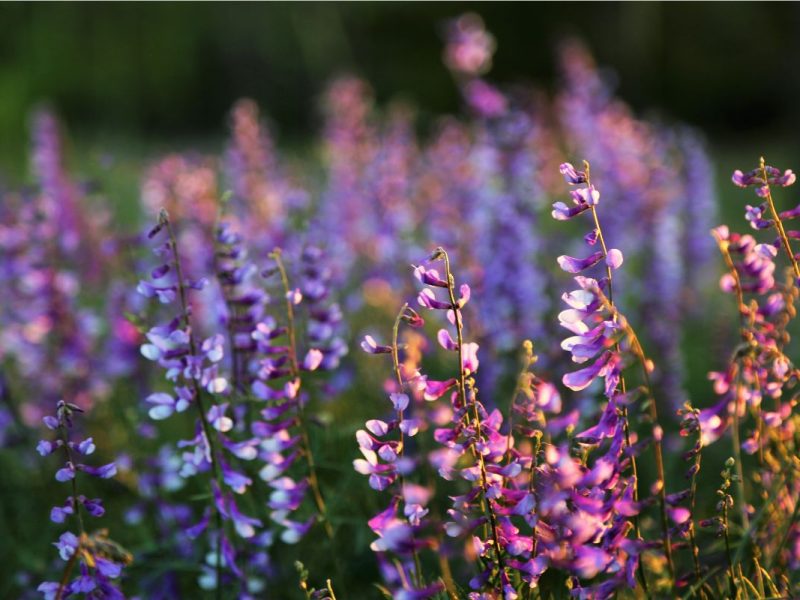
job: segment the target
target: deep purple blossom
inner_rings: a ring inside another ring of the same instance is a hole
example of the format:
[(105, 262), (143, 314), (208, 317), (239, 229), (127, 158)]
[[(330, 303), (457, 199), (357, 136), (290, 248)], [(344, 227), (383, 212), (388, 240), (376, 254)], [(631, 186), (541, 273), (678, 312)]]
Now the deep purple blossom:
[[(61, 535), (58, 542), (54, 543), (62, 560), (67, 564), (59, 583), (49, 582), (42, 583), (37, 589), (47, 598), (65, 597), (73, 593), (87, 593), (99, 589), (105, 598), (123, 598), (122, 594), (111, 580), (119, 577), (123, 566), (129, 564), (133, 558), (125, 551), (108, 538), (103, 530), (88, 535), (84, 528), (83, 513), (97, 519), (105, 513), (101, 498), (91, 499), (77, 493), (76, 475), (78, 471), (100, 478), (106, 479), (116, 475), (116, 464), (112, 463), (99, 467), (90, 466), (76, 461), (81, 456), (91, 455), (96, 448), (91, 437), (77, 442), (71, 439), (74, 415), (83, 411), (75, 405), (62, 400), (57, 403), (55, 416), (50, 416), (45, 422), (48, 428), (57, 432), (58, 438), (53, 441), (40, 441), (37, 449), (43, 456), (58, 451), (63, 452), (65, 466), (57, 472), (56, 479), (61, 482), (71, 482), (71, 493), (63, 505), (53, 507), (50, 514), (50, 521), (62, 524), (74, 517), (80, 531), (79, 536), (67, 531)], [(80, 575), (74, 578), (70, 576), (76, 556), (78, 560)], [(106, 548), (113, 546), (116, 550), (113, 556), (109, 556)]]

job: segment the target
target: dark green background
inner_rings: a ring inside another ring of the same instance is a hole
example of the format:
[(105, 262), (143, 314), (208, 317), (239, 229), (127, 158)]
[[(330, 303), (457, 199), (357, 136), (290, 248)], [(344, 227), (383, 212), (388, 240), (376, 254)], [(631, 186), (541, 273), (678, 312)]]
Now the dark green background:
[(703, 127), (715, 141), (781, 135), (794, 138), (800, 122), (797, 97), (800, 93), (800, 6), (793, 3), (673, 3), (299, 3), (295, 4), (185, 3), (56, 3), (5, 4), (0, 7), (0, 160), (19, 166), (31, 106), (47, 100), (61, 113), (73, 134), (83, 140), (122, 137), (139, 140), (207, 139), (224, 134), (226, 113), (234, 100), (244, 94), (256, 98), (271, 116), (285, 140), (306, 142), (319, 126), (317, 99), (329, 78), (343, 71), (353, 71), (368, 78), (381, 101), (399, 96), (414, 101), (427, 116), (458, 109), (458, 94), (440, 60), (443, 21), (468, 9), (482, 14), (499, 43), (493, 76), (498, 81), (531, 81), (550, 89), (555, 83), (554, 47), (566, 35), (577, 34), (587, 41), (600, 63), (613, 68), (620, 78), (619, 94), (640, 111), (658, 108), (659, 114)]

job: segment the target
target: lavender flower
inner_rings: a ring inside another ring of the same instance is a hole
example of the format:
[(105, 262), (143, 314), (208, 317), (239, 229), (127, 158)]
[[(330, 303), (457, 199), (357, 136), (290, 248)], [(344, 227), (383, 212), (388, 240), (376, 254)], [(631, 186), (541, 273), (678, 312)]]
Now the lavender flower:
[(212, 518), (215, 523), (212, 538), (215, 549), (209, 568), (200, 578), (200, 585), (220, 589), (224, 567), (238, 578), (245, 579), (245, 574), (236, 566), (235, 550), (223, 527), (223, 522), (230, 522), (241, 538), (252, 538), (260, 521), (239, 513), (234, 494), (242, 495), (253, 482), (236, 465), (237, 460), (253, 460), (255, 440), (236, 443), (227, 435), (233, 428), (233, 421), (227, 414), (229, 403), (215, 400), (220, 396), (230, 393), (229, 381), (219, 373), (219, 365), (224, 357), (224, 338), (219, 334), (197, 342), (192, 328), (188, 289), (202, 289), (204, 281), (192, 282), (184, 277), (176, 239), (166, 211), (162, 211), (158, 223), (148, 236), (154, 238), (164, 231), (168, 239), (157, 247), (155, 254), (168, 257), (168, 262), (152, 271), (150, 281), (142, 281), (137, 289), (147, 298), (157, 298), (163, 304), (178, 302), (178, 315), (165, 325), (155, 326), (146, 334), (148, 343), (142, 345), (142, 354), (165, 369), (167, 378), (173, 385), (172, 393), (156, 392), (147, 397), (150, 417), (159, 420), (184, 411), (194, 404), (198, 412), (193, 438), (179, 442), (179, 448), (183, 449), (180, 476), (190, 477), (200, 473), (210, 473), (209, 483), (214, 501), (198, 524), (191, 528), (193, 538), (207, 529)]
[[(783, 221), (792, 219), (800, 215), (800, 208), (783, 212), (779, 214), (774, 203), (771, 192), (771, 186), (789, 187), (796, 181), (796, 176), (791, 170), (787, 170), (782, 173), (779, 169), (766, 165), (762, 156), (759, 168), (745, 174), (738, 170), (734, 172), (732, 179), (735, 185), (742, 187), (754, 187), (757, 196), (766, 200), (764, 204), (755, 208), (748, 206), (747, 218), (755, 229), (762, 229), (774, 226), (779, 236), (776, 245), (782, 244), (788, 258), (793, 269), (796, 280), (800, 282), (800, 266), (791, 247), (790, 236), (785, 229)], [(765, 220), (762, 216), (768, 206), (772, 220)]]
[[(562, 297), (569, 308), (559, 314), (559, 322), (574, 335), (563, 341), (561, 346), (571, 353), (573, 362), (581, 364), (591, 361), (590, 365), (565, 375), (562, 380), (565, 385), (575, 391), (586, 389), (596, 380), (602, 379), (604, 392), (608, 400), (604, 417), (596, 427), (576, 436), (579, 440), (586, 435), (588, 444), (612, 436), (612, 449), (617, 441), (614, 435), (617, 430), (624, 431), (624, 441), (629, 449), (633, 474), (632, 488), (632, 500), (638, 501), (635, 459), (635, 451), (631, 448), (627, 408), (626, 386), (623, 371), (631, 357), (641, 364), (646, 393), (653, 394), (649, 378), (654, 366), (646, 357), (636, 334), (614, 304), (613, 273), (623, 263), (621, 251), (607, 247), (596, 209), (600, 196), (591, 183), (589, 164), (584, 162), (584, 172), (579, 172), (567, 162), (560, 169), (569, 185), (586, 185), (580, 197), (591, 197), (593, 201), (583, 212), (591, 211), (594, 227), (584, 239), (591, 247), (599, 243), (601, 249), (586, 259), (559, 258), (561, 268), (571, 273), (582, 272), (601, 262), (605, 262), (605, 278), (598, 280), (581, 275), (574, 278), (580, 288)], [(659, 497), (664, 550), (671, 578), (674, 574), (670, 536), (668, 528), (661, 438), (663, 433), (659, 425), (655, 401), (651, 396), (647, 401), (658, 481), (655, 487)], [(641, 537), (638, 519), (634, 523), (637, 538)], [(622, 413), (622, 424), (617, 426), (617, 411)], [(642, 570), (639, 581), (646, 587), (647, 583)]]
[[(63, 533), (55, 545), (61, 558), (66, 564), (60, 582), (44, 582), (37, 589), (48, 599), (58, 599), (74, 594), (84, 594), (88, 597), (125, 598), (112, 580), (120, 577), (123, 567), (132, 561), (131, 555), (108, 537), (104, 530), (88, 534), (84, 528), (83, 513), (96, 518), (102, 516), (105, 512), (100, 498), (90, 499), (78, 493), (76, 478), (78, 472), (104, 479), (116, 476), (116, 466), (113, 462), (96, 468), (83, 463), (81, 457), (92, 455), (96, 447), (91, 437), (77, 442), (70, 439), (75, 413), (84, 412), (77, 406), (62, 400), (57, 403), (55, 416), (47, 416), (42, 420), (48, 429), (56, 432), (58, 437), (54, 441), (41, 440), (36, 449), (42, 457), (55, 453), (63, 453), (65, 464), (56, 474), (55, 478), (61, 482), (71, 482), (71, 494), (63, 505), (53, 507), (50, 518), (54, 523), (63, 523), (70, 517), (76, 520), (80, 532), (78, 536), (71, 532)], [(77, 563), (80, 575), (73, 578), (72, 573)]]
[(287, 247), (292, 241), (290, 224), (306, 207), (309, 195), (289, 178), (281, 164), (268, 128), (261, 121), (256, 103), (248, 98), (237, 102), (231, 113), (231, 140), (224, 157), (225, 173), (233, 191), (232, 201), (232, 213), (238, 217), (239, 226), (251, 243), (257, 258), (264, 259), (270, 250), (277, 246)]
[[(336, 366), (340, 355), (333, 345), (327, 353), (322, 349), (332, 339), (337, 311), (326, 313), (323, 305), (318, 308), (317, 316), (309, 325), (309, 336), (311, 343), (320, 347), (310, 347), (302, 361), (297, 351), (298, 334), (294, 308), (303, 302), (304, 296), (300, 291), (291, 289), (281, 250), (276, 248), (270, 255), (276, 269), (266, 272), (267, 277), (278, 273), (286, 310), (286, 325), (280, 328), (271, 316), (258, 324), (252, 334), (258, 354), (256, 377), (252, 385), (252, 394), (267, 405), (260, 412), (261, 418), (252, 423), (252, 433), (261, 440), (258, 458), (264, 463), (259, 475), (272, 489), (268, 503), (272, 521), (282, 529), (281, 540), (289, 544), (297, 543), (311, 528), (319, 517), (329, 539), (333, 540), (334, 532), (327, 515), (327, 508), (321, 491), (310, 441), (304, 409), (309, 396), (303, 386), (303, 373)], [(313, 498), (317, 514), (300, 520), (294, 515), (302, 506), (309, 490)], [(323, 283), (309, 280), (306, 287), (315, 297), (314, 304), (324, 301), (327, 292)], [(303, 478), (295, 480), (289, 471), (301, 457), (307, 470)], [(331, 327), (328, 331), (322, 331), (326, 324), (326, 318)]]

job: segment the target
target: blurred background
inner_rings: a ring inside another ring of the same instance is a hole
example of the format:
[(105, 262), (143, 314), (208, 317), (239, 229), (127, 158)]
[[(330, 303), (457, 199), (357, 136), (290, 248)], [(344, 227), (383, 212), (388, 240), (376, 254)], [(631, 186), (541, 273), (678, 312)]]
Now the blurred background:
[[(489, 80), (498, 85), (531, 84), (548, 94), (558, 90), (557, 46), (568, 37), (583, 39), (618, 97), (630, 105), (637, 116), (671, 125), (684, 122), (706, 135), (720, 202), (719, 219), (744, 232), (743, 206), (753, 198), (729, 184), (731, 170), (755, 168), (760, 153), (778, 167), (800, 169), (800, 69), (800, 5), (793, 3), (737, 3), (735, 7), (714, 3), (314, 3), (282, 4), (228, 3), (0, 4), (0, 189), (35, 180), (30, 156), (32, 112), (42, 104), (54, 109), (65, 129), (67, 172), (99, 189), (119, 222), (127, 226), (142, 220), (141, 187), (147, 165), (167, 153), (188, 151), (219, 155), (228, 142), (230, 110), (239, 97), (254, 98), (277, 138), (281, 156), (316, 155), (323, 123), (321, 95), (337, 76), (350, 72), (368, 81), (381, 108), (398, 99), (414, 106), (414, 124), (424, 139), (443, 114), (464, 115), (464, 96), (442, 60), (445, 22), (467, 11), (479, 13), (498, 44)], [(7, 485), (0, 479), (0, 508), (7, 512), (3, 522), (20, 529), (21, 550), (8, 545), (0, 555), (0, 598), (17, 598), (9, 577), (24, 565), (42, 573), (53, 554), (42, 509), (12, 487), (29, 478), (32, 466), (12, 463)], [(725, 358), (725, 341), (735, 337), (732, 300), (716, 294), (690, 322), (680, 314), (674, 317), (687, 332), (681, 348), (689, 393), (704, 408), (714, 401), (706, 375)], [(348, 464), (355, 451), (353, 429), (374, 415), (382, 374), (364, 368), (358, 373), (362, 386), (349, 392), (358, 402), (334, 404), (336, 427), (325, 432), (331, 462), (320, 463), (331, 489), (360, 490), (363, 514), (374, 514), (376, 501)], [(332, 507), (352, 542), (347, 558), (365, 590), (377, 576), (366, 527), (349, 506)], [(126, 389), (94, 417), (100, 428), (113, 421), (111, 411), (120, 405), (135, 416), (140, 391)], [(355, 334), (387, 323), (379, 307), (372, 306), (351, 325)], [(118, 528), (123, 542), (138, 552), (152, 551), (143, 532)], [(33, 488), (36, 498), (53, 497), (52, 473), (43, 468)], [(131, 494), (126, 488), (110, 501), (116, 520), (129, 507)], [(326, 549), (309, 542), (295, 553), (324, 561)], [(141, 579), (149, 564), (143, 561), (132, 569), (131, 580)], [(721, 464), (728, 452), (723, 448), (709, 459), (711, 465)], [(779, 201), (795, 205), (794, 189), (788, 189)], [(542, 260), (550, 261), (556, 250), (546, 245)], [(123, 438), (118, 429), (108, 429), (107, 440)], [(692, 221), (682, 210), (677, 212), (682, 225)], [(675, 456), (674, 473), (684, 468)], [(713, 251), (714, 270), (722, 265)], [(716, 289), (716, 275), (705, 282)]]
[[(5, 171), (24, 168), (30, 108), (47, 101), (61, 116), (76, 144), (102, 145), (107, 151), (115, 151), (115, 140), (126, 139), (124, 152), (135, 152), (137, 142), (147, 148), (181, 145), (184, 141), (223, 139), (228, 111), (237, 97), (252, 96), (270, 117), (284, 145), (301, 144), (319, 128), (318, 96), (332, 77), (346, 70), (367, 78), (380, 102), (399, 97), (414, 102), (424, 118), (458, 110), (460, 97), (441, 61), (443, 21), (469, 9), (481, 14), (498, 41), (492, 76), (498, 82), (532, 82), (546, 90), (555, 84), (554, 45), (567, 34), (584, 38), (600, 65), (612, 68), (619, 80), (618, 92), (639, 114), (653, 112), (701, 127), (724, 153), (739, 146), (758, 147), (768, 154), (776, 145), (796, 147), (800, 122), (800, 72), (796, 67), (800, 49), (800, 6), (793, 3), (737, 3), (735, 9), (714, 3), (584, 3), (563, 4), (427, 3), (352, 3), (252, 4), (220, 3), (6, 4), (0, 7), (0, 164)], [(769, 138), (771, 148), (757, 143)]]

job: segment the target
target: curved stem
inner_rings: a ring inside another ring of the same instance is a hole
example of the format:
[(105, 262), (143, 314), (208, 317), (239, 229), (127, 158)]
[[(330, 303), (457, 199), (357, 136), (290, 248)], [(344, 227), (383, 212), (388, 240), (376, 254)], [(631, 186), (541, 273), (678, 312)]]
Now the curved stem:
[[(402, 393), (405, 386), (399, 360), (399, 346), (398, 341), (400, 324), (405, 312), (408, 307), (408, 303), (404, 303), (397, 315), (394, 322), (392, 330), (392, 338), (391, 342), (393, 369), (398, 385), (399, 392)], [(396, 415), (399, 435), (397, 454), (398, 458), (402, 458), (405, 450), (405, 442), (404, 433), (402, 428), (403, 418), (403, 410), (397, 410)], [(413, 559), (416, 571), (417, 583), (421, 586), (423, 579), (421, 562), (415, 546), (412, 551)], [(398, 480), (400, 487), (400, 496), (403, 497), (404, 483), (404, 479), (403, 474), (398, 472)], [(445, 576), (445, 585), (449, 591), (453, 581), (448, 581), (445, 571), (443, 573)]]
[(510, 464), (511, 458), (511, 448), (514, 440), (513, 435), (513, 419), (515, 402), (522, 389), (525, 384), (526, 375), (528, 375), (530, 367), (537, 361), (533, 351), (533, 343), (529, 340), (523, 341), (523, 351), (520, 370), (518, 374), (516, 384), (511, 396), (507, 418), (508, 424), (508, 433), (505, 453)]
[[(661, 438), (661, 429), (659, 424), (658, 415), (653, 389), (649, 374), (651, 363), (645, 354), (636, 332), (614, 306), (610, 304), (610, 300), (606, 298), (605, 302), (610, 310), (618, 314), (618, 321), (625, 332), (633, 352), (642, 368), (644, 385), (647, 394), (648, 416), (654, 431), (653, 444), (659, 492), (662, 533), (664, 537), (664, 548), (670, 574), (674, 580), (674, 565), (672, 556), (671, 539), (669, 532), (669, 523), (666, 510), (666, 500), (665, 479)], [(598, 294), (603, 298), (602, 290), (598, 290)]]
[[(332, 542), (334, 538), (334, 531), (328, 516), (326, 503), (322, 494), (317, 474), (315, 461), (306, 422), (302, 400), (298, 397), (297, 406), (297, 415), (304, 452), (309, 470), (308, 479), (314, 501), (327, 536)], [(290, 365), (290, 376), (301, 384), (300, 371), (297, 357), (296, 340), (296, 324), (294, 310), (287, 272), (281, 256), (282, 252), (280, 248), (275, 248), (270, 256), (275, 262), (279, 272), (284, 292), (287, 318), (287, 334), (289, 342), (288, 356)]]
[[(160, 223), (167, 228), (176, 276), (183, 323), (189, 339), (190, 356), (197, 356), (197, 347), (191, 324), (190, 311), (177, 243), (177, 239), (166, 210), (162, 209), (159, 219)], [(208, 421), (203, 391), (197, 379), (193, 377), (192, 384), (198, 412), (204, 435), (209, 446), (210, 463), (213, 479), (216, 483), (218, 489), (222, 491), (221, 473), (218, 461), (218, 452), (212, 427)], [(215, 502), (212, 502), (217, 533), (216, 547), (215, 551), (216, 573), (215, 597), (219, 599), (222, 595), (222, 548), (223, 526), (222, 515)], [(212, 484), (212, 497), (215, 491)]]
[(689, 505), (691, 520), (689, 527), (689, 533), (695, 578), (699, 582), (702, 578), (699, 560), (699, 548), (697, 544), (695, 528), (694, 522), (695, 518), (696, 494), (697, 488), (697, 473), (699, 472), (702, 458), (702, 438), (700, 430), (698, 428), (698, 445), (697, 452), (694, 458), (694, 469), (691, 477)]
[(731, 429), (732, 450), (734, 458), (736, 462), (737, 482), (737, 490), (740, 502), (743, 530), (749, 529), (749, 517), (747, 513), (747, 506), (745, 496), (744, 480), (741, 457), (741, 445), (739, 431), (740, 427), (739, 410), (741, 395), (742, 380), (741, 373), (741, 368), (737, 366), (736, 373), (736, 380), (734, 388), (734, 398), (733, 425)]
[[(662, 532), (664, 539), (664, 548), (670, 577), (673, 582), (675, 575), (666, 509), (666, 499), (664, 469), (660, 435), (654, 435), (654, 452), (658, 479)], [(608, 260), (608, 251), (596, 207), (594, 203), (590, 208), (603, 254), (608, 282), (608, 293), (607, 297), (598, 287), (597, 292), (607, 305), (612, 314), (612, 320), (619, 321), (620, 314), (613, 301), (613, 272)], [(649, 392), (648, 402), (651, 424), (654, 428), (658, 426), (658, 417), (649, 377), (648, 364), (644, 358), (644, 354), (639, 344), (645, 383)], [(635, 458), (631, 452), (631, 466), (635, 481), (634, 494), (634, 499), (638, 501), (639, 495), (638, 488), (639, 484), (637, 464)], [(623, 410), (623, 418), (626, 440), (626, 444), (630, 449), (629, 424), (627, 406)], [(591, 188), (590, 167), (588, 162), (584, 161), (587, 186)], [(647, 594), (647, 583), (643, 568), (640, 561), (640, 577), (644, 589)], [(637, 514), (634, 518), (635, 531), (637, 536), (641, 540), (640, 522)], [(619, 381), (625, 394), (625, 381), (622, 375)], [(619, 353), (619, 344), (615, 344), (615, 349)]]
[(783, 245), (785, 251), (790, 261), (795, 274), (795, 284), (800, 278), (800, 268), (792, 250), (790, 243), (781, 219), (777, 211), (772, 197), (767, 175), (764, 157), (760, 157), (760, 166), (761, 172), (764, 182), (764, 187), (766, 191), (766, 196), (767, 202), (773, 217), (775, 226)]
[(728, 529), (728, 512), (727, 503), (723, 497), (723, 506), (722, 517), (724, 528), (724, 537), (726, 553), (726, 557), (728, 565), (728, 572), (732, 594), (732, 598), (735, 600), (738, 596), (738, 592), (733, 568), (733, 564)]
[[(455, 281), (451, 271), (449, 256), (445, 250), (439, 248), (445, 264), (445, 276), (451, 309), (453, 313), (457, 336), (459, 371), (459, 395), (467, 418), (467, 376), (464, 368), (463, 353), (463, 325), (460, 312), (460, 307), (455, 297)], [(501, 576), (505, 571), (504, 563), (500, 547), (497, 520), (491, 501), (488, 497), (488, 480), (485, 462), (483, 454), (475, 450), (474, 445), (471, 445), (473, 456), (477, 458), (480, 470), (482, 494), (481, 503), (484, 510), (488, 515), (492, 538)], [(475, 390), (470, 385), (473, 398), (472, 406), (476, 432), (476, 437), (480, 439), (482, 432), (482, 426), (477, 401), (474, 397)]]

